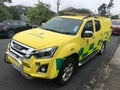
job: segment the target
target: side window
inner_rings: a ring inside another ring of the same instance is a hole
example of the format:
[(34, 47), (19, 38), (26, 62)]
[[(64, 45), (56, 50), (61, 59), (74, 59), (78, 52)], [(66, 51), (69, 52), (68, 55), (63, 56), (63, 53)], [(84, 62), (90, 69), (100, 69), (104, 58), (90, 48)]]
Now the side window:
[(14, 21), (14, 24), (15, 26), (19, 26), (20, 25), (18, 21)]
[(100, 22), (97, 20), (93, 21), (95, 22), (95, 28), (96, 32), (100, 30), (101, 28)]
[(28, 24), (26, 22), (22, 21), (20, 21), (20, 23), (22, 26), (26, 26)]
[(90, 21), (88, 21), (85, 25), (83, 29), (83, 32), (87, 31), (91, 31), (94, 32), (93, 27), (93, 25), (92, 20)]
[(90, 21), (88, 21), (85, 25), (81, 34), (81, 36), (84, 36), (84, 32), (87, 31), (92, 31), (94, 34), (93, 24), (91, 19)]

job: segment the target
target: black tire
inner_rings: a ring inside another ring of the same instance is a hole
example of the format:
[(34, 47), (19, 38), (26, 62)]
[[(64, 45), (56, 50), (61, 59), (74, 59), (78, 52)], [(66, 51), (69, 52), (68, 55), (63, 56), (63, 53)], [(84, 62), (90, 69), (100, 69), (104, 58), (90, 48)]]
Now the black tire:
[(103, 54), (105, 50), (106, 44), (107, 43), (103, 42), (100, 50), (98, 54), (98, 55), (102, 55)]
[(69, 57), (68, 59), (63, 62), (65, 63), (63, 63), (58, 75), (56, 79), (55, 79), (58, 84), (63, 85), (67, 84), (70, 80), (72, 77), (74, 73), (76, 68), (76, 64), (74, 58), (73, 57)]
[(12, 38), (15, 33), (15, 31), (11, 30), (7, 32), (7, 36), (10, 38)]

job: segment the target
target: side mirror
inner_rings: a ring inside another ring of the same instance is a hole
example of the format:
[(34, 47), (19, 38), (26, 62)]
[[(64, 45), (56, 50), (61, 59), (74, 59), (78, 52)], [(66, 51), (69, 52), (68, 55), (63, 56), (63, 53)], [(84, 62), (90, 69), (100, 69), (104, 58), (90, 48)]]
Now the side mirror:
[(83, 37), (92, 37), (93, 36), (93, 32), (91, 31), (85, 31), (82, 36)]

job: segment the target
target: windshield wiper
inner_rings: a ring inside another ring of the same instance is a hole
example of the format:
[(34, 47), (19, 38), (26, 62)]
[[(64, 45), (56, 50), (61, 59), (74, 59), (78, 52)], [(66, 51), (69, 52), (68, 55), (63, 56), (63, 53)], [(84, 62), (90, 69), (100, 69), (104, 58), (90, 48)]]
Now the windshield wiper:
[(43, 29), (55, 32), (61, 33), (62, 32), (49, 28), (43, 28)]
[(51, 28), (41, 28), (43, 29), (55, 32), (64, 34), (75, 35), (75, 33), (69, 32), (63, 32), (55, 30)]
[(69, 32), (61, 32), (62, 34), (66, 34), (75, 35), (75, 33)]

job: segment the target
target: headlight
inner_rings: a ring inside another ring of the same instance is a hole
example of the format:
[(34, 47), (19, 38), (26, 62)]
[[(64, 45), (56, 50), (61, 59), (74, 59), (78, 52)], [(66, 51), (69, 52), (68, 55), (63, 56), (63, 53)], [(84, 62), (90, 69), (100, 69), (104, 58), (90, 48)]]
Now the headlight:
[(51, 58), (54, 54), (58, 47), (56, 46), (48, 48), (42, 50), (36, 51), (32, 54), (36, 57), (34, 58)]

